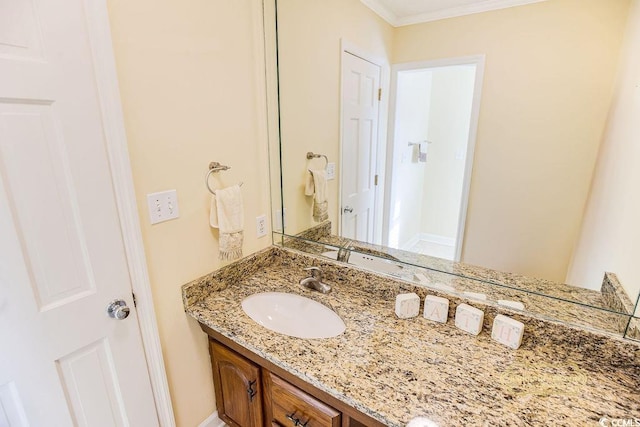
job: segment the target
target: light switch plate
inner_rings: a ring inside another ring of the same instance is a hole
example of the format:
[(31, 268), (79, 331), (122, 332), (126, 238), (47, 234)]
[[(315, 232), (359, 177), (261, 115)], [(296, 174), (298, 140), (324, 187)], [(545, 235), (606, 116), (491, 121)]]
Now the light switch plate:
[(174, 219), (179, 217), (179, 210), (176, 190), (168, 190), (162, 192), (152, 193), (147, 195), (147, 200), (151, 224), (155, 224), (169, 220)]
[(328, 163), (326, 169), (326, 176), (327, 180), (331, 180), (335, 179), (335, 174), (336, 164), (334, 163)]

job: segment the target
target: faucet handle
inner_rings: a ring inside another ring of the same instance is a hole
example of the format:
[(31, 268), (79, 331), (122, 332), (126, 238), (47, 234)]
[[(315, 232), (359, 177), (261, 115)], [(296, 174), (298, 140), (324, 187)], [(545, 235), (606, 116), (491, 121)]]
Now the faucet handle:
[(310, 271), (312, 277), (320, 281), (322, 280), (322, 272), (321, 268), (315, 266), (311, 266), (313, 267), (304, 268), (305, 271)]

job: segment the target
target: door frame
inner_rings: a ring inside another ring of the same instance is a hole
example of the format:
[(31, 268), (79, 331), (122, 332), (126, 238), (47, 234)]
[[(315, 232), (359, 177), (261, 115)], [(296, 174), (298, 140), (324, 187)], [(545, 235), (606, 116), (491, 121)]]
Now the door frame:
[(143, 345), (159, 424), (163, 427), (175, 427), (175, 422), (157, 324), (138, 213), (119, 89), (106, 1), (84, 0), (92, 57), (95, 73), (99, 104), (103, 125), (110, 170), (132, 289), (136, 297), (136, 308)]
[(340, 38), (340, 56), (339, 61), (340, 65), (339, 114), (339, 150), (338, 157), (340, 163), (338, 185), (338, 218), (337, 231), (340, 236), (342, 232), (342, 195), (343, 161), (342, 154), (344, 133), (343, 110), (343, 90), (344, 86), (343, 75), (343, 54), (348, 53), (380, 67), (380, 87), (382, 94), (379, 104), (378, 113), (376, 155), (376, 163), (374, 168), (379, 179), (379, 185), (375, 186), (374, 199), (374, 241), (367, 243), (381, 244), (383, 233), (383, 211), (384, 186), (380, 184), (385, 178), (383, 173), (385, 160), (382, 155), (386, 153), (386, 134), (385, 130), (387, 125), (388, 99), (387, 95), (389, 88), (390, 67), (388, 59), (382, 56), (375, 55), (344, 38)]
[[(476, 70), (468, 139), (463, 182), (463, 186), (455, 245), (455, 253), (453, 261), (460, 262), (463, 247), (474, 158), (484, 75), (485, 61), (485, 54), (423, 61), (400, 63), (391, 66), (391, 79), (389, 103), (389, 119), (387, 138), (386, 169), (387, 173), (384, 180), (385, 192), (383, 214), (383, 229), (388, 230), (390, 221), (391, 195), (391, 190), (393, 171), (393, 152), (395, 132), (396, 110), (397, 78), (399, 72), (404, 71), (462, 65), (476, 65)], [(382, 245), (388, 245), (388, 232), (383, 237)]]

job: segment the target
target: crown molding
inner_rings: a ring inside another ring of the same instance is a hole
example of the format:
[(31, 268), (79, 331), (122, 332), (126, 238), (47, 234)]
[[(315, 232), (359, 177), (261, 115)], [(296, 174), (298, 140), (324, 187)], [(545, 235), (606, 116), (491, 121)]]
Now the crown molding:
[(412, 15), (404, 17), (399, 17), (385, 6), (380, 0), (361, 0), (361, 2), (371, 9), (392, 26), (397, 27), (435, 21), (450, 18), (468, 15), (507, 8), (542, 2), (547, 0), (485, 0), (473, 4), (443, 9), (437, 11)]

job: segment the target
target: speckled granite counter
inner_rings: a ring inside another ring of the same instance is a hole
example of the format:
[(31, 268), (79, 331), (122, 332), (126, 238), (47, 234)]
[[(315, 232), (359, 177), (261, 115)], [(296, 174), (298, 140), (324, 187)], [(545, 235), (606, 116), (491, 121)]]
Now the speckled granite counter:
[[(579, 326), (623, 335), (626, 330), (628, 336), (635, 337), (633, 328), (627, 329), (629, 322), (629, 316), (623, 313), (633, 313), (633, 304), (629, 310), (622, 297), (628, 298), (613, 274), (606, 274), (601, 291), (597, 291), (531, 277), (497, 271), (486, 268), (374, 245), (356, 241), (356, 251), (384, 258), (398, 260), (404, 267), (404, 273), (396, 275), (405, 280), (417, 282), (413, 273), (422, 273), (432, 282), (445, 284), (454, 288), (460, 294), (467, 292), (484, 294), (489, 301), (510, 300), (521, 302), (525, 305), (525, 311), (550, 320), (557, 320)], [(282, 246), (313, 255), (320, 255), (331, 248), (342, 246), (348, 239), (329, 234), (331, 225), (328, 221), (310, 229), (295, 237), (288, 236), (281, 242)]]
[[(425, 268), (441, 272), (495, 284), (504, 285), (522, 290), (597, 307), (608, 308), (613, 308), (601, 292), (544, 279), (490, 269), (485, 267), (459, 262), (422, 254), (382, 246), (354, 240), (353, 244), (357, 251), (382, 256), (389, 256), (403, 263)], [(350, 240), (331, 233), (331, 222), (325, 222), (309, 229), (296, 236), (309, 241), (299, 241), (289, 238), (285, 246), (315, 253), (322, 250), (322, 245), (314, 245), (313, 241), (336, 247), (340, 247)], [(609, 290), (614, 293), (614, 288), (607, 288)], [(620, 292), (616, 288), (615, 292)]]
[[(449, 323), (435, 324), (421, 317), (407, 320), (397, 319), (393, 312), (395, 296), (402, 291), (415, 291), (424, 298), (426, 289), (292, 251), (273, 247), (183, 286), (183, 299), (187, 314), (242, 346), (349, 405), (389, 426), (403, 426), (415, 416), (427, 416), (440, 426), (457, 425), (596, 425), (600, 417), (619, 418), (640, 417), (640, 346), (629, 341), (523, 316), (505, 309), (471, 303), (485, 310), (485, 328), (478, 338), (455, 329), (451, 316), (460, 299), (449, 297), (452, 302)], [(277, 334), (257, 325), (242, 311), (240, 303), (248, 295), (267, 291), (282, 291), (304, 295), (330, 307), (342, 317), (347, 328), (343, 335), (326, 340), (304, 340)], [(497, 312), (507, 314), (527, 324), (522, 347), (514, 351), (491, 341), (488, 330)], [(327, 295), (307, 291), (296, 284), (304, 274), (301, 268), (312, 264), (321, 266), (334, 291)]]

